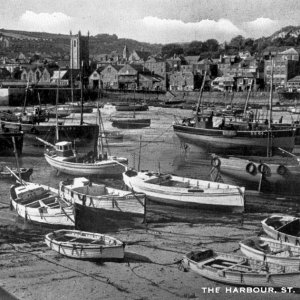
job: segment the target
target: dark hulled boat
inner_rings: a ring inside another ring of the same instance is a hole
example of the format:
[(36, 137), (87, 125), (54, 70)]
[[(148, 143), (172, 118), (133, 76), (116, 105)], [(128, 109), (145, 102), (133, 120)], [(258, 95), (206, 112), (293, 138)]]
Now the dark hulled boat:
[(13, 139), (12, 139), (14, 136), (17, 151), (18, 155), (22, 155), (23, 141), (23, 132), (9, 131), (8, 129), (2, 128), (2, 132), (0, 129), (0, 156), (10, 156), (14, 155), (14, 150)]
[(264, 128), (249, 129), (248, 124), (221, 124), (218, 126), (214, 126), (213, 121), (213, 116), (209, 115), (201, 114), (192, 119), (183, 120), (183, 122), (174, 124), (173, 127), (174, 131), (181, 141), (186, 143), (205, 148), (209, 151), (228, 154), (231, 152), (245, 154), (266, 154), (267, 149), (270, 145), (270, 138), (272, 141), (272, 147), (277, 148), (281, 148), (290, 152), (293, 150), (295, 142), (295, 129), (291, 128), (283, 128), (277, 127), (270, 130)]

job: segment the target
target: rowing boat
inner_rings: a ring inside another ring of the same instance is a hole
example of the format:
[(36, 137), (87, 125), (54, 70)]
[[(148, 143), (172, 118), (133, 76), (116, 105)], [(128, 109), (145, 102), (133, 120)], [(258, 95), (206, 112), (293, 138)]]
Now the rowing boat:
[(287, 287), (300, 288), (300, 272), (295, 270), (295, 266), (285, 266), (264, 262), (241, 256), (234, 255), (226, 253), (222, 253), (216, 252), (211, 249), (202, 249), (190, 252), (185, 255), (182, 261), (182, 266), (186, 271), (191, 270), (202, 276), (211, 280), (227, 284), (234, 285), (262, 287)]
[(97, 233), (88, 232), (73, 230), (58, 230), (45, 235), (45, 241), (49, 248), (59, 253), (68, 257), (80, 259), (107, 259), (109, 258), (120, 259), (124, 258), (124, 252), (125, 244), (117, 239), (110, 236)]

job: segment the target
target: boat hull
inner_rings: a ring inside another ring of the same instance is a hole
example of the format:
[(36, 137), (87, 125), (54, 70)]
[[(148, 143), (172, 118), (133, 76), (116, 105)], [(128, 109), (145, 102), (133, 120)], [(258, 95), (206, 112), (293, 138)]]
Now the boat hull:
[(20, 155), (22, 154), (23, 146), (23, 132), (0, 132), (0, 156), (13, 156), (14, 154), (14, 147), (12, 139), (13, 136), (15, 140), (16, 148), (18, 155)]
[[(282, 218), (280, 217), (287, 218), (284, 216), (270, 216), (272, 217), (266, 219), (261, 222), (262, 223), (262, 227), (265, 233), (270, 237), (276, 240), (282, 241), (291, 244), (300, 246), (300, 239), (299, 232), (300, 224), (299, 226), (300, 220), (297, 218), (287, 216), (290, 218), (290, 222), (286, 223), (286, 225), (288, 225), (294, 222), (295, 226), (291, 227), (290, 229), (294, 231), (296, 235), (292, 235), (287, 232), (284, 232), (284, 230), (282, 230), (285, 225), (283, 225), (279, 227), (273, 226), (272, 222), (276, 222), (276, 218)], [(285, 228), (288, 229), (288, 226)], [(298, 232), (298, 237), (297, 235)]]
[(129, 119), (123, 118), (118, 119), (114, 118), (116, 119), (111, 119), (112, 125), (114, 127), (120, 128), (123, 129), (127, 129), (132, 128), (132, 129), (148, 127), (151, 125), (151, 119), (143, 119), (127, 118)]
[(148, 106), (149, 105), (116, 105), (115, 107), (116, 111), (147, 111), (149, 109)]
[[(173, 205), (182, 205), (190, 207), (201, 207), (207, 209), (214, 209), (218, 208), (224, 210), (230, 210), (236, 212), (244, 212), (244, 188), (243, 188), (194, 179), (178, 179), (181, 177), (171, 176), (176, 180), (182, 180), (187, 184), (193, 183), (194, 188), (182, 188), (170, 187), (157, 184), (148, 183), (142, 180), (138, 177), (143, 174), (140, 172), (138, 176), (129, 176), (127, 171), (123, 175), (123, 180), (126, 185), (135, 192), (146, 194), (147, 198), (157, 202)], [(207, 186), (203, 189), (203, 182)], [(216, 188), (212, 189), (213, 185)], [(198, 186), (199, 192), (197, 189)]]
[[(300, 189), (300, 187), (297, 186), (300, 179), (300, 165), (289, 165), (264, 162), (263, 158), (260, 160), (269, 168), (270, 172), (263, 177), (262, 185), (262, 189), (266, 189), (271, 190), (274, 192), (284, 192), (282, 191), (290, 192), (294, 192)], [(257, 188), (260, 183), (262, 179), (262, 174), (258, 171), (260, 163), (255, 162), (245, 159), (231, 157), (231, 158), (218, 157), (221, 163), (219, 168), (221, 173), (229, 177), (239, 181), (240, 183), (249, 185), (249, 186)], [(253, 172), (247, 171), (247, 167), (250, 163), (253, 167)], [(283, 169), (284, 173), (279, 172)], [(282, 159), (283, 163), (284, 163), (284, 158)]]
[[(146, 201), (144, 194), (134, 194), (130, 192), (107, 187), (102, 187), (98, 184), (99, 190), (98, 194), (93, 188), (94, 184), (92, 182), (87, 186), (83, 186), (79, 188), (72, 188), (72, 186), (60, 182), (59, 188), (59, 192), (61, 196), (68, 201), (93, 210), (96, 211), (100, 210), (107, 211), (107, 210), (117, 212), (131, 214), (141, 215), (145, 215)], [(100, 189), (106, 189), (108, 194), (106, 195), (101, 195)]]
[[(205, 260), (202, 262), (195, 261), (189, 258), (189, 254), (185, 255), (182, 263), (185, 269), (190, 270), (208, 279), (226, 284), (237, 286), (269, 287), (279, 287), (277, 288), (287, 287), (300, 288), (300, 274), (299, 270), (296, 271), (294, 267), (286, 266), (286, 272), (282, 270), (283, 266), (268, 264), (270, 268), (270, 272), (265, 271), (258, 271), (264, 267), (264, 263), (252, 259), (223, 253), (219, 253), (219, 255)], [(233, 265), (236, 265), (236, 269), (229, 267), (222, 267), (217, 264), (222, 259), (227, 259), (227, 261)], [(239, 268), (244, 270), (239, 272)], [(240, 265), (238, 259), (240, 259)], [(247, 272), (247, 266), (249, 267)]]
[[(35, 138), (37, 137), (46, 140), (51, 143), (54, 143), (56, 139), (56, 125), (47, 123), (43, 124), (22, 124), (10, 122), (6, 122), (2, 121), (5, 127), (11, 127), (15, 128), (21, 126), (21, 128), (24, 133), (24, 143), (32, 145), (45, 145)], [(88, 141), (92, 141), (98, 136), (99, 130), (99, 126), (95, 124), (84, 124), (82, 125), (76, 124), (72, 125), (58, 125), (59, 136), (61, 140), (78, 140), (83, 142)]]
[[(243, 254), (253, 259), (268, 263), (279, 264), (279, 265), (295, 267), (296, 270), (300, 270), (300, 246), (294, 246), (290, 244), (266, 238), (253, 238), (240, 242), (240, 249)], [(252, 245), (258, 244), (258, 246), (260, 241), (262, 245), (268, 245), (269, 251), (274, 253), (276, 250), (279, 254), (273, 254), (264, 252), (262, 248), (258, 247), (256, 248)]]
[(72, 230), (69, 234), (74, 234), (74, 237), (90, 238), (95, 240), (103, 237), (103, 239), (108, 240), (107, 245), (100, 245), (89, 243), (91, 244), (76, 243), (60, 241), (57, 237), (60, 231), (58, 231), (45, 235), (45, 241), (49, 248), (61, 254), (71, 258), (82, 259), (124, 259), (124, 251), (125, 245), (121, 242), (111, 237), (102, 235), (97, 233), (85, 232)]
[[(19, 216), (29, 222), (42, 224), (54, 226), (63, 226), (74, 227), (75, 222), (74, 218), (73, 209), (72, 207), (62, 208), (53, 208), (45, 206), (43, 207), (31, 207), (27, 205), (23, 204), (13, 197), (11, 195), (11, 202), (13, 207), (16, 211)], [(44, 188), (57, 195), (58, 195), (58, 190), (42, 185), (35, 184), (36, 186), (40, 186)]]
[[(192, 127), (183, 125), (175, 124), (173, 127), (175, 133), (182, 142), (208, 149), (210, 151), (219, 151), (228, 153), (231, 151), (241, 153), (245, 153), (266, 154), (268, 146), (268, 131), (236, 131), (213, 129), (205, 129)], [(294, 149), (295, 141), (294, 130), (277, 130), (272, 132), (272, 146), (278, 148), (284, 149), (290, 152)]]
[(85, 177), (92, 176), (109, 177), (120, 176), (125, 170), (125, 166), (115, 161), (102, 161), (96, 164), (92, 163), (80, 163), (64, 161), (60, 161), (49, 155), (45, 153), (45, 159), (52, 167), (60, 172), (76, 176), (87, 176)]

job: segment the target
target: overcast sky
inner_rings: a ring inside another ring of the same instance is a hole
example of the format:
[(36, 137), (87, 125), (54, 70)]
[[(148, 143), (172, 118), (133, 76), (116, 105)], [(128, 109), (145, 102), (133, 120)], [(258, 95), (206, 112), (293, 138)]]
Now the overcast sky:
[(291, 25), (300, 25), (300, 0), (84, 0), (0, 0), (0, 28), (68, 34), (71, 29), (74, 33), (80, 30), (85, 35), (89, 30), (91, 35), (102, 33), (115, 34), (119, 37), (135, 39), (139, 41), (154, 43), (189, 42), (193, 40), (203, 40), (214, 38), (221, 42), (228, 41), (233, 37), (240, 34), (246, 37), (255, 37), (268, 36), (284, 26)]

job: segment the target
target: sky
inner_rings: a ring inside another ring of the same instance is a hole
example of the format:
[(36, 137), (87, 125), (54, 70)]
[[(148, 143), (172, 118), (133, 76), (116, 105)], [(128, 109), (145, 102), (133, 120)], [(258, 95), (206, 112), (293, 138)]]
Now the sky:
[(291, 25), (300, 26), (300, 0), (84, 0), (0, 0), (0, 28), (20, 30), (67, 34), (71, 31), (76, 34), (80, 29), (84, 36), (89, 31), (91, 35), (95, 35), (104, 33), (115, 34), (120, 38), (128, 38), (151, 43), (175, 43), (190, 42), (194, 40), (206, 40), (212, 38), (216, 39), (220, 42), (228, 41), (239, 34), (245, 37), (257, 38), (263, 36), (268, 36), (285, 26)]

